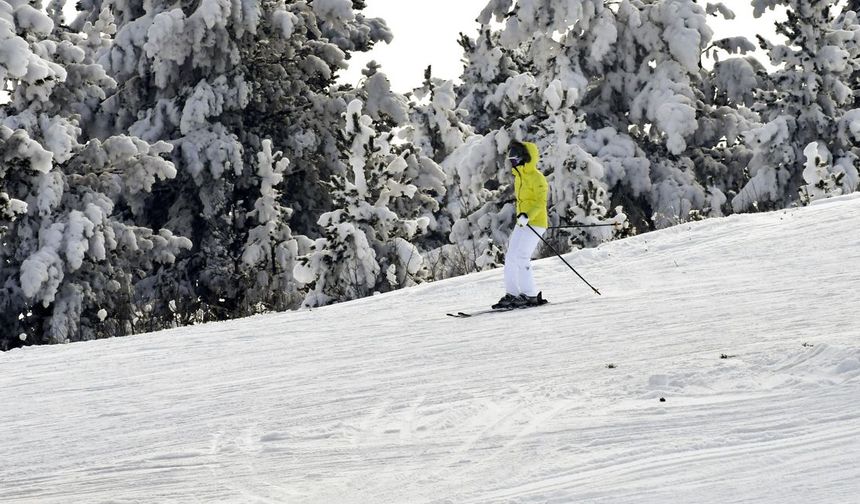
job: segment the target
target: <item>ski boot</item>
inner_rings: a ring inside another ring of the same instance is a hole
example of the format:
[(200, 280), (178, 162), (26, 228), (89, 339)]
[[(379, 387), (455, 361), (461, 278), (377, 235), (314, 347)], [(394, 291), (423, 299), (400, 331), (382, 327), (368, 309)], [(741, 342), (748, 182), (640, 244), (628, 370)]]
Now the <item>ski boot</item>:
[(492, 305), (491, 308), (494, 310), (505, 310), (512, 309), (516, 307), (516, 303), (518, 303), (520, 298), (511, 294), (505, 294), (497, 303)]
[(540, 292), (535, 296), (529, 296), (522, 294), (515, 300), (516, 307), (522, 308), (526, 308), (538, 306), (548, 303), (542, 296), (542, 292)]

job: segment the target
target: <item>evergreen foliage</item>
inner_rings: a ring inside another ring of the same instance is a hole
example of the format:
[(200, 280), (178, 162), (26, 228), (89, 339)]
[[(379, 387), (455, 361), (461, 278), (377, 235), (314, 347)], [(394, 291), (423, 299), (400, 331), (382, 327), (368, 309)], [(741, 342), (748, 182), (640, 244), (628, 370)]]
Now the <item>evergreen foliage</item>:
[[(379, 65), (370, 62), (355, 86), (338, 82), (352, 55), (393, 39), (385, 21), (364, 16), (364, 2), (348, 0), (80, 0), (76, 20), (65, 25), (62, 1), (0, 0), (0, 325), (0, 348), (91, 339), (347, 300), (501, 265), (515, 215), (511, 168), (505, 155), (513, 139), (537, 144), (550, 188), (550, 223), (558, 228), (547, 239), (565, 251), (683, 222), (738, 212), (777, 209), (855, 191), (860, 187), (860, 26), (858, 1), (749, 0), (757, 16), (782, 6), (788, 14), (777, 22), (778, 41), (740, 37), (714, 39), (709, 19), (735, 17), (728, 5), (687, 0), (487, 0), (473, 36), (461, 35), (464, 67), (459, 84), (435, 77), (428, 67), (421, 85), (405, 96), (394, 92)], [(756, 46), (765, 52), (769, 66), (756, 59)]]
[(0, 77), (11, 98), (0, 107), (0, 293), (0, 321), (4, 328), (0, 336), (0, 349), (21, 345), (85, 340), (134, 332), (138, 316), (133, 289), (135, 282), (164, 265), (173, 263), (181, 250), (189, 248), (191, 243), (167, 230), (154, 231), (125, 219), (123, 207), (133, 212), (142, 196), (151, 190), (155, 181), (174, 178), (177, 170), (163, 157), (173, 148), (164, 142), (148, 143), (122, 134), (84, 142), (80, 123), (116, 84), (93, 59), (91, 47), (100, 30), (111, 31), (110, 21), (106, 19), (80, 33), (70, 31), (40, 10), (40, 5), (0, 3), (0, 12), (7, 13), (0, 21), (0, 38), (3, 42), (4, 58), (0, 65)]
[(756, 90), (758, 105), (764, 124), (748, 132), (745, 139), (753, 155), (747, 168), (751, 178), (732, 202), (735, 211), (781, 208), (799, 200), (804, 203), (824, 197), (855, 191), (860, 183), (860, 175), (856, 165), (860, 151), (857, 147), (860, 112), (855, 108), (856, 84), (855, 76), (860, 68), (860, 25), (856, 12), (835, 4), (805, 0), (763, 1), (753, 0), (757, 14), (780, 5), (786, 7), (787, 19), (777, 23), (777, 32), (786, 38), (785, 44), (772, 44), (762, 38), (760, 42), (777, 70), (768, 76), (769, 84)]
[[(438, 208), (436, 200), (427, 193), (422, 180), (442, 173), (432, 161), (424, 157), (409, 144), (395, 145), (395, 133), (386, 127), (383, 118), (392, 116), (377, 111), (378, 120), (363, 112), (369, 109), (361, 100), (355, 99), (348, 106), (342, 140), (342, 153), (348, 159), (350, 170), (344, 177), (332, 177), (331, 188), (334, 209), (320, 216), (319, 223), (325, 234), (314, 243), (311, 253), (303, 257), (296, 269), (296, 277), (303, 283), (309, 285), (305, 306), (320, 306), (338, 300), (352, 299), (411, 285), (428, 279), (422, 252), (416, 245), (431, 225), (431, 217)], [(441, 181), (434, 189), (444, 191)]]

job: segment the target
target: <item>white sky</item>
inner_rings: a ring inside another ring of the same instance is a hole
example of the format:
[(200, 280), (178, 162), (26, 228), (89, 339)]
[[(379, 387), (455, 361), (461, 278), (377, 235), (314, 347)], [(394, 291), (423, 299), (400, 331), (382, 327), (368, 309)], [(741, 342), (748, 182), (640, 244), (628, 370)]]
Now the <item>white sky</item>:
[[(433, 0), (433, 9), (419, 8), (414, 1), (396, 0), (366, 0), (367, 8), (363, 11), (368, 17), (383, 17), (395, 35), (391, 44), (379, 44), (368, 54), (353, 54), (349, 69), (341, 74), (341, 81), (356, 84), (361, 78), (361, 71), (369, 60), (375, 60), (382, 65), (382, 70), (390, 79), (394, 90), (402, 93), (410, 91), (421, 84), (426, 66), (433, 65), (433, 76), (448, 79), (458, 79), (462, 70), (462, 51), (457, 42), (460, 32), (475, 36), (478, 26), (475, 20), (489, 0)], [(757, 30), (766, 30), (769, 38), (775, 36), (772, 22), (753, 18), (750, 2), (734, 0), (730, 4), (738, 18), (730, 22), (714, 17), (709, 17), (710, 24), (716, 33), (715, 38), (721, 38), (744, 35), (752, 39)]]
[(400, 92), (410, 91), (421, 84), (426, 67), (432, 64), (434, 76), (447, 79), (458, 79), (462, 69), (461, 57), (463, 52), (457, 42), (461, 31), (473, 37), (479, 27), (475, 20), (489, 0), (433, 0), (431, 8), (419, 7), (415, 1), (395, 0), (366, 0), (367, 7), (363, 12), (367, 17), (382, 17), (395, 34), (391, 44), (380, 43), (368, 54), (353, 54), (349, 69), (341, 74), (341, 81), (355, 83), (361, 78), (361, 71), (370, 60), (375, 60), (383, 65), (381, 70), (390, 78), (394, 90)]

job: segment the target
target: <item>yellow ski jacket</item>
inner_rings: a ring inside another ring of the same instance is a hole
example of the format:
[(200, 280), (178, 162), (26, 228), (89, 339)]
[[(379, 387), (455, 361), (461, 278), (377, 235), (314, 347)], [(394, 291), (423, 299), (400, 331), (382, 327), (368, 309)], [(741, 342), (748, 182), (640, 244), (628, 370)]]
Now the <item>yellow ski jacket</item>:
[(548, 185), (545, 177), (537, 168), (539, 157), (538, 148), (534, 143), (522, 142), (530, 154), (531, 160), (523, 165), (513, 167), (512, 172), (515, 178), (515, 193), (517, 201), (516, 210), (517, 214), (524, 213), (528, 214), (530, 226), (548, 228), (547, 202), (548, 198)]

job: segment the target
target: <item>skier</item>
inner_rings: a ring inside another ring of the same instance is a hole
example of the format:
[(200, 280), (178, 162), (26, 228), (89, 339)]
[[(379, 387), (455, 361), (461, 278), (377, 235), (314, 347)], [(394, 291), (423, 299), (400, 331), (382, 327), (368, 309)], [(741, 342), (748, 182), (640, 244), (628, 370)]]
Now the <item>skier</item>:
[(508, 158), (511, 162), (516, 199), (516, 226), (510, 238), (505, 258), (504, 275), (506, 294), (496, 304), (492, 305), (492, 309), (508, 309), (535, 306), (545, 303), (535, 284), (530, 263), (532, 255), (546, 230), (548, 225), (547, 207), (548, 187), (545, 177), (537, 168), (539, 156), (537, 147), (534, 143), (513, 141), (510, 146)]

